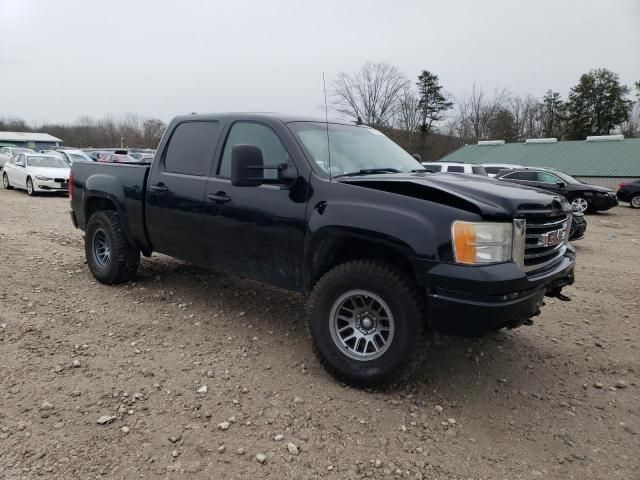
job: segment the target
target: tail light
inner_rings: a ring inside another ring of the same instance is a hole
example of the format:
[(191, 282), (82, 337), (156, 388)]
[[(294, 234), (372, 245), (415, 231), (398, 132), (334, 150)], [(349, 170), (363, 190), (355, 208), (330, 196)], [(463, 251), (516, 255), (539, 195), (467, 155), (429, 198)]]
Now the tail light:
[(72, 172), (70, 172), (69, 179), (69, 196), (70, 200), (72, 200), (73, 192), (73, 176)]
[(629, 184), (625, 182), (624, 182), (622, 183), (620, 183), (618, 187), (620, 189), (626, 188), (625, 187)]

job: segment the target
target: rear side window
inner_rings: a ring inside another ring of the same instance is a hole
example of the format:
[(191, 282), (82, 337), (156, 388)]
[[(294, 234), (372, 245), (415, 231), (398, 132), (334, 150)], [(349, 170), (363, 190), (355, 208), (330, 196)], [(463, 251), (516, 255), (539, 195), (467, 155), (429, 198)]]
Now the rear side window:
[(448, 166), (447, 168), (447, 172), (452, 173), (464, 173), (464, 167), (462, 166)]
[(472, 172), (473, 174), (487, 176), (487, 172), (485, 168), (480, 166), (473, 166), (472, 168)]
[(198, 176), (204, 176), (213, 156), (216, 144), (218, 128), (218, 122), (202, 121), (180, 123), (172, 134), (164, 156), (164, 169), (169, 172)]
[(496, 174), (504, 167), (484, 167), (484, 170), (489, 174)]

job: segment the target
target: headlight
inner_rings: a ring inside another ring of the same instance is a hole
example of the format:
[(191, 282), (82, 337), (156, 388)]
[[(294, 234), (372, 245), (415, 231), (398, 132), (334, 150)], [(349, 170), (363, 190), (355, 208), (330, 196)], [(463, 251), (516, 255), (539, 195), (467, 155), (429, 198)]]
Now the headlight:
[(50, 181), (53, 179), (48, 177), (42, 176), (37, 176), (36, 174), (35, 178), (38, 180), (43, 181)]
[(460, 221), (453, 221), (452, 226), (452, 239), (455, 261), (464, 264), (487, 264), (504, 262), (514, 260), (513, 249), (513, 223), (472, 222)]

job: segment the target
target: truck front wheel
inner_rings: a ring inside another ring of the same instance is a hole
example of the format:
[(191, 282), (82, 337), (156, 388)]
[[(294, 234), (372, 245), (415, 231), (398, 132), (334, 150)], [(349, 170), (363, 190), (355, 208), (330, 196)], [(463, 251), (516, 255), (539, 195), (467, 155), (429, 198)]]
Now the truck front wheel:
[(94, 213), (88, 221), (85, 236), (85, 253), (88, 265), (95, 278), (103, 284), (114, 284), (126, 282), (135, 276), (140, 262), (140, 252), (126, 237), (122, 227), (118, 213), (110, 210)]
[(315, 286), (308, 302), (307, 322), (312, 338), (314, 350), (320, 362), (332, 375), (348, 384), (359, 387), (379, 387), (398, 379), (414, 359), (419, 348), (423, 346), (425, 325), (423, 296), (411, 277), (390, 264), (372, 260), (361, 260), (344, 263), (334, 268), (324, 275)]

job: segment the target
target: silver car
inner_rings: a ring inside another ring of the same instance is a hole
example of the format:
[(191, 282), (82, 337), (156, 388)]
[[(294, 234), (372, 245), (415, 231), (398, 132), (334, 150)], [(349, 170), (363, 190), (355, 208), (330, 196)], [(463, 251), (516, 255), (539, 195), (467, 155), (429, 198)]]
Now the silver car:
[(20, 153), (35, 153), (33, 149), (20, 147), (10, 146), (4, 146), (0, 148), (0, 169), (4, 168), (4, 165), (11, 159), (13, 155)]

